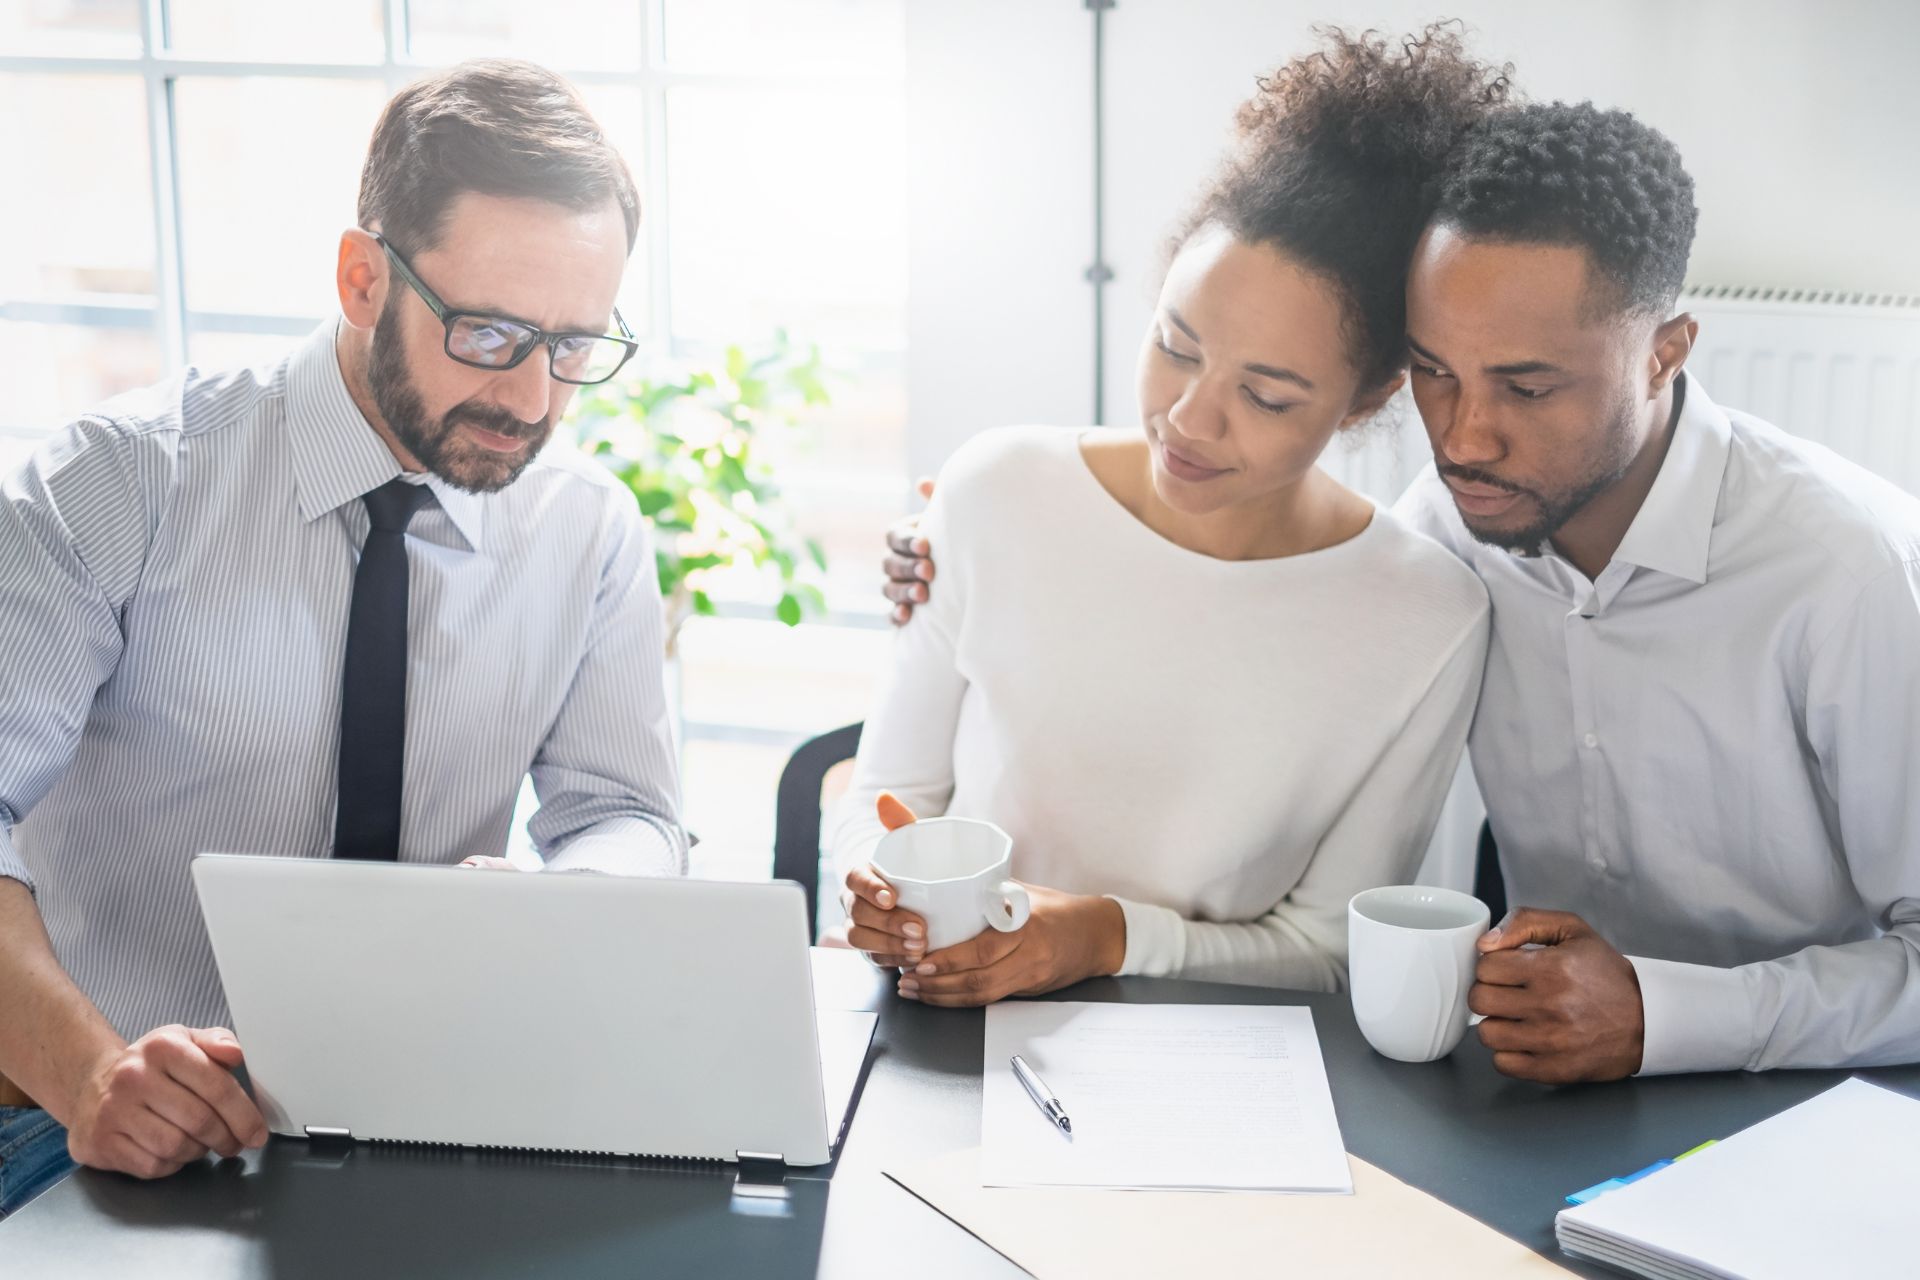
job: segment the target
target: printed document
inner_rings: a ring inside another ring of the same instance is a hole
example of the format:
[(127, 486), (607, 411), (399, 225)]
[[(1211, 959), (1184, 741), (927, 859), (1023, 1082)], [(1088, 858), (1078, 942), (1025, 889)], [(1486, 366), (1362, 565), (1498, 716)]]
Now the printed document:
[[(1001, 1002), (986, 1009), (981, 1170), (983, 1185), (997, 1187), (1075, 1186), (1126, 1189), (1242, 1190), (1350, 1194), (1354, 1188), (1310, 1011), (1306, 1007), (1045, 1002)], [(1036, 1072), (1071, 1120), (1071, 1134), (1061, 1132), (1028, 1095), (1009, 1064), (1016, 1053)]]

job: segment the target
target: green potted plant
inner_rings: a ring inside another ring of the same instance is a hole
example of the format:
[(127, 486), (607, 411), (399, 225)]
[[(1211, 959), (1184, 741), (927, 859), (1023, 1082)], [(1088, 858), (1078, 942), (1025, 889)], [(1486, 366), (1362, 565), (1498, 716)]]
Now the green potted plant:
[(831, 402), (818, 345), (799, 351), (782, 329), (767, 347), (753, 351), (730, 344), (716, 364), (690, 366), (674, 377), (641, 376), (600, 386), (583, 396), (574, 417), (581, 447), (596, 456), (632, 491), (655, 533), (655, 554), (666, 619), (666, 656), (675, 659), (680, 631), (689, 617), (716, 612), (708, 581), (717, 573), (749, 567), (771, 577), (780, 589), (774, 614), (790, 627), (826, 608), (818, 580), (827, 563), (819, 543), (796, 532), (792, 510), (773, 479), (777, 456), (797, 443), (799, 413)]

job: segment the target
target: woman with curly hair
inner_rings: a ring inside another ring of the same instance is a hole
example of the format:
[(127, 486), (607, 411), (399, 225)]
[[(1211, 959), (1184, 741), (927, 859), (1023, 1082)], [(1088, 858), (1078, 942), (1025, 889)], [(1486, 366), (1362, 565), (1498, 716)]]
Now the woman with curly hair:
[[(1424, 850), (1468, 733), (1486, 651), (1488, 605), (1483, 587), (1459, 561), (1315, 465), (1328, 443), (1376, 415), (1405, 378), (1404, 297), (1408, 257), (1431, 210), (1431, 183), (1461, 131), (1506, 99), (1506, 74), (1470, 59), (1449, 26), (1400, 41), (1328, 32), (1321, 49), (1278, 68), (1239, 110), (1236, 143), (1177, 235), (1139, 360), (1140, 427), (1124, 429), (1007, 428), (978, 435), (949, 460), (921, 529), (940, 555), (939, 589), (901, 633), (831, 843), (850, 913), (849, 944), (900, 970), (900, 994), (935, 1004), (968, 1005), (1059, 988), (1098, 974), (1145, 974), (1328, 990), (1345, 981), (1345, 904), (1358, 889), (1410, 879)], [(901, 907), (869, 861), (875, 841), (910, 812), (989, 818), (1014, 837), (1013, 874), (1030, 888), (1030, 921), (928, 954), (923, 920)], [(1062, 575), (1032, 548), (1074, 546), (1074, 573)]]

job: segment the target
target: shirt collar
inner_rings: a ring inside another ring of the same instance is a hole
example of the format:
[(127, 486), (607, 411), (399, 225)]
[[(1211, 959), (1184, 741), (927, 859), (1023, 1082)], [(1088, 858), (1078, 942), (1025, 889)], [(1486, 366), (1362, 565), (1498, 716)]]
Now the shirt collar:
[[(402, 474), (399, 463), (362, 414), (348, 390), (338, 362), (335, 344), (338, 320), (323, 323), (290, 356), (286, 373), (288, 426), (294, 439), (293, 472), (302, 517), (310, 523)], [(429, 475), (425, 482), (471, 551), (479, 549), (484, 520), (479, 496), (450, 487), (440, 477)]]
[(1707, 582), (1710, 546), (1731, 442), (1731, 426), (1724, 412), (1714, 404), (1696, 378), (1682, 373), (1682, 407), (1658, 475), (1612, 559), (1700, 584)]

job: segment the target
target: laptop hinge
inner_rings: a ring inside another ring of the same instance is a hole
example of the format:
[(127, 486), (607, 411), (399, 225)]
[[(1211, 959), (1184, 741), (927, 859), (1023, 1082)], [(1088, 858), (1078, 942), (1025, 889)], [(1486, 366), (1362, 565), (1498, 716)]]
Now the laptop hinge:
[(787, 1193), (784, 1183), (786, 1167), (782, 1154), (736, 1151), (738, 1166), (733, 1194), (751, 1197), (772, 1197), (784, 1199)]
[(316, 1143), (343, 1144), (353, 1143), (354, 1139), (349, 1129), (306, 1125), (304, 1131), (309, 1140)]

